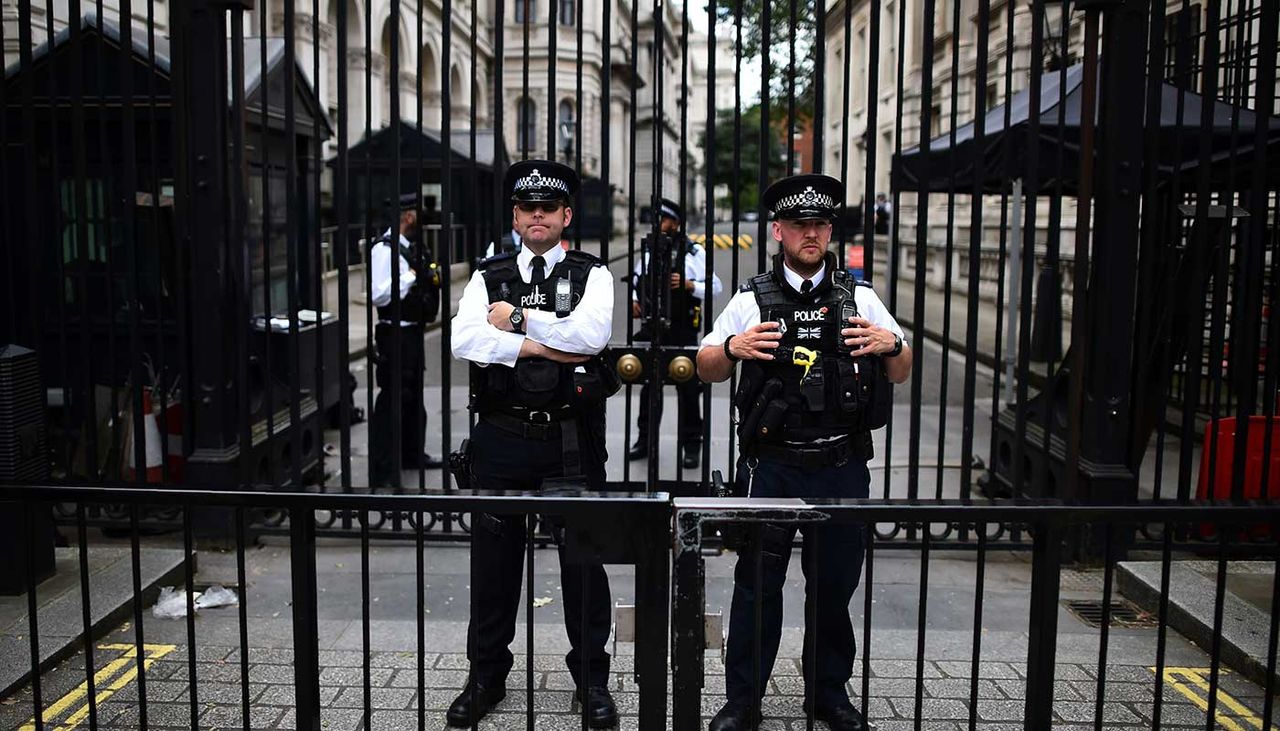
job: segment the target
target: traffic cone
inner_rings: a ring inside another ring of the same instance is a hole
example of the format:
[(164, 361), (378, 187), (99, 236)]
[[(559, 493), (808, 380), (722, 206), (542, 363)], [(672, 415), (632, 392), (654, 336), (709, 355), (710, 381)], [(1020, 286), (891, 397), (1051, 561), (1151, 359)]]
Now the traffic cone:
[[(145, 482), (150, 483), (161, 483), (163, 478), (162, 456), (162, 444), (156, 415), (153, 408), (150, 389), (143, 389), (143, 431), (145, 458)], [(128, 476), (130, 480), (136, 480), (135, 450), (130, 448), (128, 452)]]

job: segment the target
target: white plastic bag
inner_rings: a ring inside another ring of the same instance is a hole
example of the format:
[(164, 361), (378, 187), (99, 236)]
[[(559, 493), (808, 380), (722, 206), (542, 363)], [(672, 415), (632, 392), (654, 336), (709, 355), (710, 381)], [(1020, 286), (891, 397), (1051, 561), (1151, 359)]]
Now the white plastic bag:
[[(179, 619), (187, 616), (187, 601), (185, 593), (179, 592), (172, 587), (166, 586), (161, 589), (158, 599), (152, 610), (154, 617), (164, 619)], [(195, 598), (198, 602), (199, 594)]]
[(233, 606), (238, 605), (238, 597), (235, 592), (220, 585), (215, 584), (201, 594), (195, 602), (195, 608), (198, 610), (226, 606)]

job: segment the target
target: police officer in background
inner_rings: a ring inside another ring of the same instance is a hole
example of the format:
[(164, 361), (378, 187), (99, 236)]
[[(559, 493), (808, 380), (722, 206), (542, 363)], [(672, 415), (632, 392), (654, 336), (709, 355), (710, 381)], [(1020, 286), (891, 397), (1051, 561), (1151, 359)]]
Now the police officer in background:
[[(619, 388), (614, 372), (598, 356), (612, 336), (613, 279), (597, 257), (559, 246), (562, 231), (572, 220), (571, 200), (580, 179), (570, 167), (542, 160), (527, 160), (510, 166), (503, 184), (513, 204), (513, 227), (523, 240), (519, 252), (501, 254), (484, 260), (465, 289), (452, 325), (452, 355), (471, 362), (471, 407), (478, 419), (468, 442), (471, 487), (488, 490), (535, 491), (552, 481), (584, 483), (590, 489), (602, 489), (605, 477), (605, 399)], [(465, 689), (450, 706), (446, 719), (453, 726), (471, 726), (505, 697), (505, 681), (514, 661), (510, 651), (521, 593), (526, 518), (476, 514), (472, 529), (474, 618), (467, 637), (472, 670)], [(593, 729), (617, 724), (616, 706), (607, 689), (610, 658), (604, 647), (612, 625), (609, 581), (602, 565), (587, 565), (570, 565), (562, 544), (560, 554), (566, 630), (571, 649), (565, 659)], [(588, 677), (581, 676), (585, 658)], [(585, 624), (587, 645), (581, 646)]]
[[(867, 463), (872, 456), (871, 430), (884, 425), (891, 402), (892, 385), (908, 378), (913, 358), (897, 323), (867, 283), (854, 280), (827, 250), (843, 184), (827, 175), (801, 175), (779, 180), (764, 192), (763, 201), (772, 212), (771, 234), (782, 245), (770, 271), (757, 275), (732, 298), (703, 342), (697, 358), (700, 377), (713, 383), (727, 380), (739, 360), (743, 366), (735, 399), (741, 447), (736, 491), (742, 496), (800, 498), (867, 498), (870, 479)], [(818, 626), (805, 628), (806, 707), (835, 731), (862, 731), (866, 723), (847, 695), (846, 684), (852, 676), (856, 647), (848, 606), (860, 579), (864, 546), (862, 528), (849, 525), (806, 526), (802, 560), (806, 578), (806, 617), (813, 608)], [(752, 696), (755, 687), (763, 694), (778, 650), (782, 620), (782, 592), (796, 526), (766, 524), (737, 562), (726, 657), (727, 705), (712, 719), (711, 731), (756, 728), (761, 698)], [(757, 631), (761, 638), (761, 676), (752, 680), (752, 642)], [(763, 586), (755, 586), (754, 549), (763, 551)], [(754, 606), (758, 591), (762, 599), (762, 627), (754, 626)]]
[[(423, 249), (417, 195), (410, 193), (399, 197), (399, 219), (394, 238), (391, 227), (371, 246), (369, 258), (371, 277), (370, 299), (377, 312), (375, 331), (375, 379), (378, 389), (369, 433), (370, 483), (373, 487), (400, 486), (401, 478), (393, 450), (393, 432), (398, 426), (401, 442), (400, 468), (439, 469), (442, 463), (424, 452), (426, 414), (423, 402), (423, 381), (425, 358), (423, 335), (425, 324), (436, 319), (439, 307), (439, 274), (434, 262)], [(391, 263), (394, 244), (398, 260), (399, 309), (398, 318), (394, 310)], [(400, 424), (394, 424), (392, 384), (398, 377), (400, 384)], [(393, 363), (397, 331), (399, 335), (399, 365)]]
[(884, 235), (888, 235), (892, 217), (892, 205), (887, 199), (884, 193), (877, 193), (874, 206), (874, 234)]
[[(701, 315), (706, 294), (706, 249), (681, 234), (683, 216), (680, 205), (663, 197), (660, 207), (660, 232), (677, 238), (678, 249), (673, 252), (675, 260), (670, 268), (669, 287), (673, 290), (670, 311), (670, 328), (663, 334), (662, 341), (666, 345), (691, 346), (696, 344), (701, 326)], [(678, 441), (683, 451), (682, 467), (695, 470), (699, 465), (703, 430), (700, 403), (701, 385), (692, 379), (676, 386), (678, 398)], [(663, 400), (658, 399), (656, 413), (650, 414), (650, 384), (647, 379), (641, 390), (637, 427), (637, 440), (628, 452), (628, 459), (635, 460), (648, 456), (648, 435), (651, 424), (661, 424)], [(635, 287), (632, 304), (632, 317), (652, 317), (652, 313), (643, 312), (640, 293), (645, 291), (645, 279), (654, 266), (647, 248), (636, 262), (634, 271)], [(652, 340), (652, 321), (647, 320), (634, 335), (636, 340)], [(713, 276), (711, 283), (711, 296), (719, 295), (723, 287), (718, 276)]]

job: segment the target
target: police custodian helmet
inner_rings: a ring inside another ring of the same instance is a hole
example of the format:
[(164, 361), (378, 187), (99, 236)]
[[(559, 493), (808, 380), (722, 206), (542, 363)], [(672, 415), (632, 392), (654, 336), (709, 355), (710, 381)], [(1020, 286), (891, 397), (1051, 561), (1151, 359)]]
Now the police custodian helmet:
[(560, 201), (569, 206), (579, 186), (579, 177), (573, 169), (563, 164), (545, 160), (525, 160), (514, 163), (508, 168), (504, 180), (504, 189), (512, 203), (526, 202)]
[(765, 208), (769, 210), (774, 220), (792, 220), (815, 219), (833, 220), (838, 215), (839, 201), (843, 193), (843, 186), (835, 177), (819, 174), (803, 174), (780, 179), (767, 188), (762, 197)]
[(672, 200), (667, 198), (661, 198), (659, 208), (660, 215), (666, 217), (679, 221), (683, 220), (682, 210), (679, 204)]

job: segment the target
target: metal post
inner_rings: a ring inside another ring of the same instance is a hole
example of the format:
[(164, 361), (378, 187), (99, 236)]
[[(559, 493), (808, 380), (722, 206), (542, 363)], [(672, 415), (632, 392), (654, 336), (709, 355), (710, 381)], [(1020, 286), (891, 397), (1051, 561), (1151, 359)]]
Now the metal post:
[[(667, 651), (670, 641), (669, 624), (670, 606), (669, 587), (671, 575), (666, 547), (670, 545), (670, 519), (667, 510), (659, 510), (646, 520), (639, 539), (641, 550), (636, 567), (636, 669), (639, 679), (639, 728), (659, 730), (667, 728)], [(696, 624), (699, 629), (703, 626), (700, 619)]]
[[(1005, 374), (1005, 395), (1004, 399), (1006, 406), (1014, 404), (1014, 371), (1016, 360), (1016, 346), (1015, 329), (1018, 317), (1021, 270), (1020, 251), (1019, 246), (1011, 246), (1009, 252), (1009, 266), (1012, 279), (1008, 294), (1008, 317), (1006, 324), (1004, 364)], [(1022, 207), (1023, 195), (1021, 178), (1015, 178), (1012, 183), (1012, 210), (1009, 218), (1011, 230), (1010, 241), (1021, 241)]]
[(705, 645), (703, 616), (705, 577), (705, 564), (700, 552), (701, 534), (701, 516), (691, 513), (677, 513), (674, 562), (675, 580), (673, 603), (675, 633), (672, 663), (673, 696), (672, 721), (674, 728), (697, 728), (701, 722), (701, 691), (704, 679), (703, 652)]
[(1101, 94), (1099, 99), (1098, 150), (1095, 176), (1096, 192), (1095, 238), (1088, 320), (1091, 354), (1084, 376), (1085, 395), (1081, 447), (1083, 486), (1082, 498), (1089, 501), (1127, 501), (1136, 497), (1137, 481), (1129, 463), (1134, 329), (1140, 199), (1142, 187), (1144, 103), (1146, 89), (1144, 44), (1140, 42), (1147, 29), (1148, 0), (1124, 0), (1104, 8)]
[(1033, 547), (1032, 580), (1029, 610), (1030, 615), (1026, 689), (1026, 702), (1024, 712), (1024, 729), (1049, 729), (1052, 725), (1057, 622), (1062, 544), (1062, 527), (1051, 519), (1035, 527)]
[[(226, 145), (230, 112), (227, 94), (211, 94), (208, 90), (228, 88), (227, 45), (227, 11), (252, 10), (252, 0), (193, 0), (173, 14), (174, 57), (201, 62), (177, 64), (181, 78), (175, 80), (175, 115), (184, 159), (179, 162), (178, 196), (185, 204), (180, 244), (188, 253), (189, 272), (200, 272), (188, 278), (192, 332), (201, 333), (189, 342), (192, 380), (186, 407), (194, 423), (194, 449), (187, 460), (187, 482), (199, 485), (233, 485), (237, 483), (238, 444), (235, 354), (241, 352), (237, 341), (247, 336), (247, 324), (238, 320), (240, 292), (235, 288), (239, 278), (227, 266), (232, 245), (243, 246), (243, 241), (231, 242), (228, 222), (233, 219)], [(198, 533), (229, 547), (234, 544), (234, 518), (228, 509), (201, 509), (193, 521)], [(247, 190), (247, 180), (238, 189)]]
[(315, 557), (316, 531), (314, 510), (300, 509), (290, 510), (290, 556), (292, 579), (292, 600), (296, 718), (296, 729), (317, 731), (321, 728), (320, 711), (319, 680), (316, 563)]

